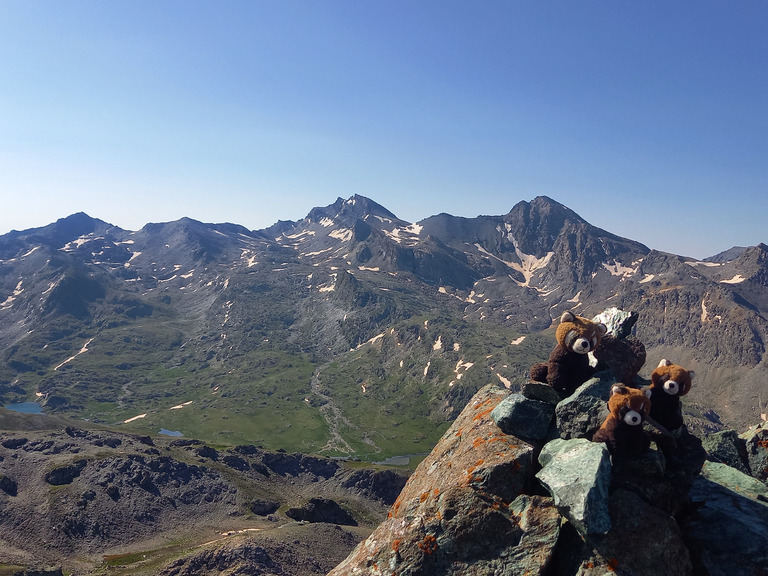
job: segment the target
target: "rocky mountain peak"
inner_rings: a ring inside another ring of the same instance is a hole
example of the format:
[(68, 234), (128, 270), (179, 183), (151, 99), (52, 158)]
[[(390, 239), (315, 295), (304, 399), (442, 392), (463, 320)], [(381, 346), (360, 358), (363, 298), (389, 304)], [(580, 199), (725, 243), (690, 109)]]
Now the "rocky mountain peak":
[(326, 219), (330, 219), (339, 224), (352, 228), (357, 220), (367, 220), (371, 218), (377, 218), (381, 220), (390, 221), (399, 225), (408, 225), (391, 212), (371, 199), (357, 194), (345, 200), (340, 197), (331, 205), (324, 207), (317, 207), (311, 210), (305, 220), (316, 223)]
[(104, 221), (91, 217), (83, 212), (78, 212), (45, 226), (19, 231), (13, 231), (0, 238), (0, 258), (12, 256), (14, 250), (33, 244), (40, 246), (45, 246), (54, 250), (59, 249), (83, 237), (104, 235), (109, 231), (119, 231), (120, 229)]

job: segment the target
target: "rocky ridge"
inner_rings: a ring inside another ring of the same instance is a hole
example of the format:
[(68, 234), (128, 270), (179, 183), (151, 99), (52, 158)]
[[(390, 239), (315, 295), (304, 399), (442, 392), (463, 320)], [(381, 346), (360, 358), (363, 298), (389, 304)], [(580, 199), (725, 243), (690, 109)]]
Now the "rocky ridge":
[(676, 456), (668, 462), (656, 447), (641, 458), (622, 463), (612, 462), (605, 445), (588, 440), (607, 412), (573, 423), (572, 412), (561, 409), (561, 404), (599, 395), (604, 405), (615, 378), (604, 371), (580, 388), (581, 394), (558, 403), (539, 384), (531, 383), (520, 395), (492, 384), (480, 390), (412, 475), (383, 523), (328, 575), (464, 575), (521, 574), (551, 576), (620, 574), (637, 576), (696, 575), (763, 576), (768, 562), (768, 486), (759, 480), (768, 470), (768, 428), (759, 425), (739, 438), (735, 433), (708, 435), (704, 442), (686, 432), (678, 441)]

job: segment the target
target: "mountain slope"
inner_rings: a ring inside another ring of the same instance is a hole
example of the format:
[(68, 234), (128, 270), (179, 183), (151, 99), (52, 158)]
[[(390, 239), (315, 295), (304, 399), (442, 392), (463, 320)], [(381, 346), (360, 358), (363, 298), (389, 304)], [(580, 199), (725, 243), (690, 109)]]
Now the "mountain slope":
[(687, 408), (719, 425), (743, 428), (759, 419), (768, 401), (765, 367), (768, 303), (766, 245), (746, 248), (704, 263), (657, 251), (593, 226), (547, 196), (516, 204), (507, 215), (460, 218), (442, 214), (408, 224), (371, 200), (358, 195), (311, 211), (304, 219), (253, 232), (233, 224), (206, 224), (186, 218), (127, 231), (79, 213), (42, 228), (6, 234), (0, 243), (0, 402), (38, 401), (46, 412), (93, 420), (129, 431), (155, 434), (162, 429), (225, 444), (256, 443), (266, 447), (377, 459), (428, 451), (466, 401), (488, 381), (514, 387), (526, 381), (529, 364), (546, 358), (553, 344), (550, 327), (566, 308), (590, 317), (611, 306), (639, 312), (637, 335), (648, 347), (647, 375), (662, 356), (698, 371)]

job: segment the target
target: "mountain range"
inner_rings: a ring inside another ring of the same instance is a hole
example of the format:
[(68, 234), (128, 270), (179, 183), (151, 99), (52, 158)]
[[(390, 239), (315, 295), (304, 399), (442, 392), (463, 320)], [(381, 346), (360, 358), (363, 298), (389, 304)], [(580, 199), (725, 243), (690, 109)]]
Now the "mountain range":
[(544, 196), (517, 203), (507, 215), (463, 218), (440, 213), (416, 223), (405, 222), (369, 198), (356, 196), (314, 209), (301, 221), (282, 221), (256, 232), (235, 224), (208, 224), (185, 218), (129, 231), (79, 212), (47, 226), (0, 235), (0, 405), (35, 401), (45, 413), (83, 420), (130, 433), (183, 436), (229, 446), (251, 444), (276, 449), (378, 461), (428, 452), (469, 399), (489, 381), (514, 389), (526, 382), (530, 364), (546, 359), (554, 343), (554, 326), (565, 309), (589, 318), (612, 306), (637, 313), (636, 336), (647, 346), (647, 363), (640, 375), (646, 378), (663, 357), (697, 372), (684, 406), (692, 423), (706, 429), (745, 428), (767, 418), (768, 265), (766, 245), (731, 249), (702, 261), (649, 249), (640, 243), (595, 227), (564, 205)]

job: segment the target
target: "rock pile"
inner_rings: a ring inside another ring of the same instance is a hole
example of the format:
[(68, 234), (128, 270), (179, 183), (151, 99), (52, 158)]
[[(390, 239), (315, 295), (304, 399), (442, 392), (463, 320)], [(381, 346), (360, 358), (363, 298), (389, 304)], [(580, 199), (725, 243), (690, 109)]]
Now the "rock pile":
[(702, 441), (684, 431), (673, 458), (667, 458), (654, 447), (643, 457), (621, 463), (613, 462), (604, 444), (589, 441), (607, 412), (605, 405), (616, 376), (606, 370), (584, 384), (573, 396), (561, 401), (533, 383), (518, 394), (490, 384), (478, 392), (410, 478), (384, 522), (328, 575), (468, 575), (520, 574), (550, 576), (594, 576), (608, 574), (671, 576), (703, 575), (759, 576), (768, 568), (768, 488), (761, 480), (768, 463), (768, 428), (759, 427), (742, 436), (722, 433)]

